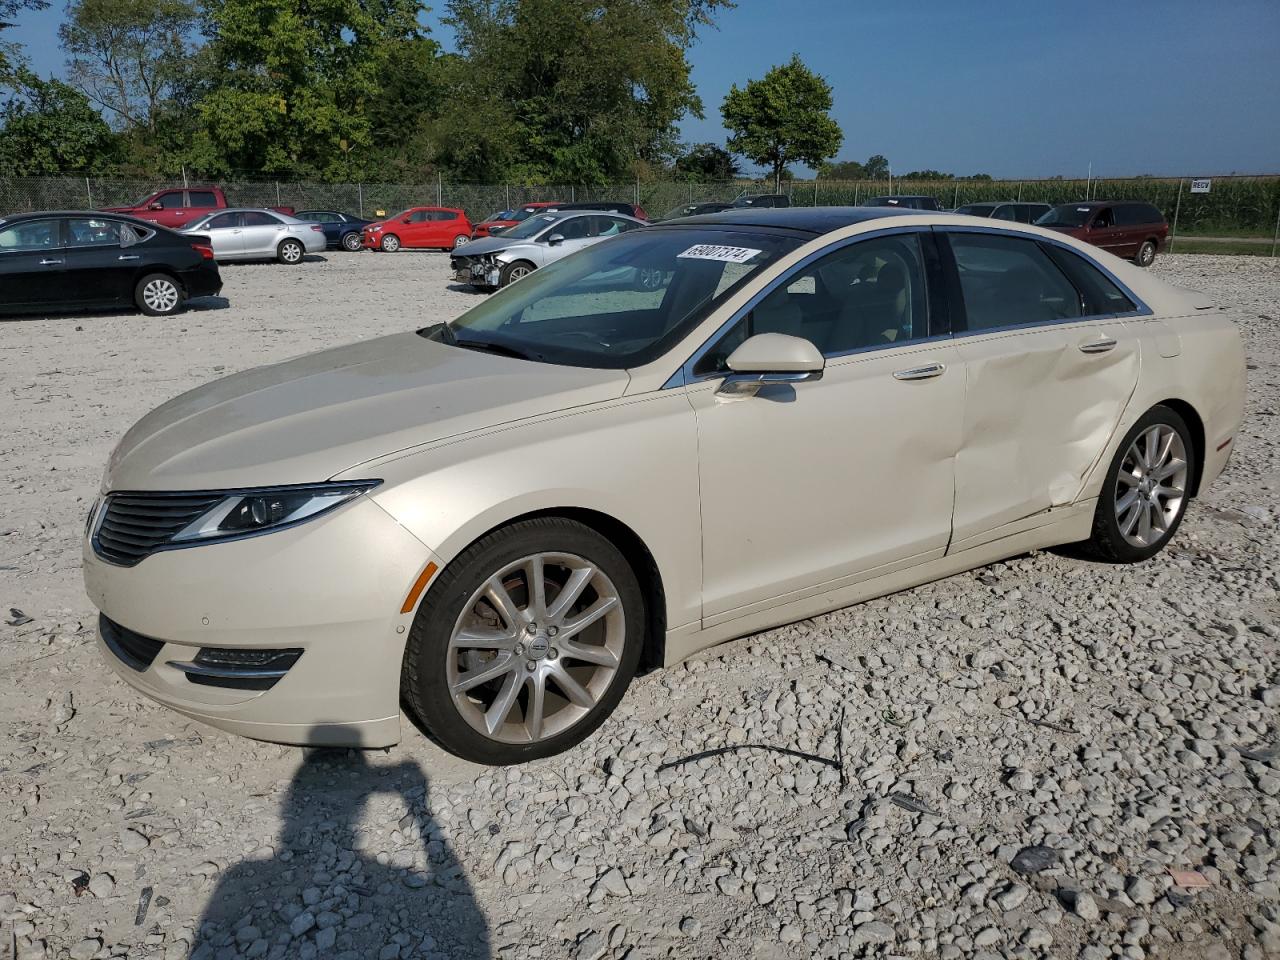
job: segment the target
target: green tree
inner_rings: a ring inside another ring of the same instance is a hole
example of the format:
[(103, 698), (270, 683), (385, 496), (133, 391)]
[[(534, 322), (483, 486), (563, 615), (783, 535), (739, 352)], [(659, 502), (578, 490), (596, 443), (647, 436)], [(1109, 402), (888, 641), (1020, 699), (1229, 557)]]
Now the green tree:
[(732, 155), (726, 150), (712, 143), (701, 143), (693, 146), (682, 155), (676, 159), (674, 167), (676, 174), (685, 179), (697, 182), (711, 182), (733, 180), (740, 175), (738, 164)]
[(193, 45), (189, 38), (198, 25), (196, 6), (186, 0), (70, 0), (59, 34), (68, 58), (68, 79), (124, 130), (154, 135), (174, 95), (191, 71)]
[(887, 179), (889, 175), (889, 164), (886, 157), (878, 154), (870, 157), (864, 165), (865, 177), (871, 180)]
[(839, 161), (824, 163), (818, 168), (818, 176), (824, 179), (839, 180), (861, 180), (867, 178), (866, 169), (862, 163), (851, 161)]
[(417, 21), (424, 5), (416, 0), (205, 0), (214, 83), (199, 101), (199, 113), (207, 132), (196, 145), (207, 167), (216, 170), (246, 170), (343, 178), (354, 174), (353, 165), (366, 160), (373, 145), (374, 111), (384, 94), (384, 80), (396, 71), (434, 59), (436, 46)]
[(843, 140), (841, 128), (828, 114), (832, 106), (831, 86), (825, 79), (809, 70), (796, 55), (790, 63), (772, 68), (762, 80), (751, 80), (740, 90), (735, 84), (723, 100), (722, 113), (725, 125), (732, 133), (728, 143), (729, 149), (768, 169), (777, 184), (789, 163), (804, 163), (815, 169), (837, 152)]
[(929, 169), (908, 172), (900, 175), (899, 178), (905, 180), (948, 180), (955, 179), (954, 174), (946, 173), (929, 168)]
[(74, 173), (98, 173), (110, 168), (115, 158), (115, 139), (106, 122), (81, 92), (56, 79), (43, 80), (25, 67), (19, 67), (2, 80), (10, 94), (0, 108), (0, 168), (14, 176), (35, 176)]
[(701, 103), (690, 80), (686, 55), (699, 27), (708, 24), (717, 8), (733, 6), (726, 0), (449, 0), (447, 22), (453, 27), (464, 66), (450, 70), (440, 133), (441, 156), (452, 175), (468, 179), (522, 179), (532, 182), (602, 183), (671, 162), (678, 150), (676, 122), (687, 114), (701, 117)]

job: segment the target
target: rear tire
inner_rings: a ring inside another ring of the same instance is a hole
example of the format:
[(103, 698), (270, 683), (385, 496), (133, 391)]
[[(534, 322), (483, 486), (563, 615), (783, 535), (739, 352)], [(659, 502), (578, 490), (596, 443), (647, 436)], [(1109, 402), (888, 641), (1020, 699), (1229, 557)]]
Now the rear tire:
[(518, 260), (504, 265), (500, 270), (499, 287), (503, 287), (528, 275), (536, 269), (536, 265), (528, 261)]
[(352, 232), (343, 235), (340, 242), (341, 247), (350, 252), (357, 252), (361, 250), (362, 243), (360, 234)]
[(141, 278), (135, 288), (135, 302), (143, 314), (150, 316), (166, 316), (178, 313), (183, 309), (186, 297), (182, 285), (171, 276), (155, 272)]
[[(419, 606), (406, 647), (402, 675), (403, 698), (431, 737), (452, 753), (470, 761), (492, 765), (520, 763), (560, 753), (588, 738), (618, 705), (637, 667), (647, 621), (644, 597), (631, 565), (614, 545), (587, 526), (568, 519), (547, 517), (518, 522), (487, 535), (468, 547), (439, 574)], [(563, 591), (568, 596), (566, 609), (556, 610)], [(487, 678), (467, 686), (468, 677)], [(540, 581), (541, 591), (529, 588)]]
[(400, 239), (394, 234), (386, 234), (381, 238), (380, 245), (380, 250), (391, 253), (397, 252), (401, 246)]
[(277, 254), (278, 262), (287, 265), (297, 265), (302, 263), (305, 256), (305, 248), (298, 240), (286, 239), (279, 244)]
[(1108, 470), (1096, 507), (1091, 538), (1081, 545), (1086, 553), (1112, 562), (1123, 563), (1141, 562), (1155, 555), (1170, 541), (1182, 521), (1198, 467), (1195, 448), (1187, 425), (1179, 414), (1166, 406), (1156, 406), (1146, 413), (1127, 433), (1118, 447)]
[(1157, 246), (1155, 241), (1146, 240), (1139, 248), (1134, 258), (1134, 263), (1139, 266), (1145, 268), (1151, 266), (1156, 258)]

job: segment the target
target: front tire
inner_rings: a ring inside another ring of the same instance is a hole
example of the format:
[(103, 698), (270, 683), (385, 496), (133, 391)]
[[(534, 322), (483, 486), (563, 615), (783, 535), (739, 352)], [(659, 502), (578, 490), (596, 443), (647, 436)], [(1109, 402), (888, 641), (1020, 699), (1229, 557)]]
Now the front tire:
[(1134, 257), (1134, 263), (1139, 266), (1144, 268), (1149, 267), (1153, 264), (1156, 257), (1157, 247), (1156, 242), (1151, 240), (1146, 240), (1140, 247)]
[(1156, 406), (1141, 418), (1124, 437), (1111, 463), (1096, 507), (1092, 535), (1085, 545), (1087, 551), (1101, 558), (1115, 562), (1132, 563), (1146, 560), (1158, 553), (1172, 538), (1183, 518), (1195, 474), (1194, 447), (1188, 427), (1181, 416), (1168, 407)]
[(452, 249), (457, 249), (465, 245), (470, 242), (470, 236), (465, 234), (459, 234), (454, 239)]
[(401, 245), (400, 239), (394, 234), (386, 234), (381, 238), (380, 245), (380, 249), (385, 252), (392, 253), (396, 252), (400, 249)]
[(621, 699), (638, 665), (646, 618), (644, 597), (631, 565), (614, 545), (586, 525), (564, 518), (534, 518), (497, 530), (468, 547), (438, 576), (420, 605), (406, 647), (402, 677), (403, 697), (429, 734), (445, 748), (466, 760), (492, 765), (518, 763), (558, 754), (580, 743), (601, 725)]
[(361, 234), (352, 232), (343, 235), (340, 242), (341, 247), (350, 252), (359, 252), (362, 246)]
[(528, 275), (536, 269), (535, 264), (524, 260), (519, 260), (506, 264), (501, 268), (499, 278), (499, 287), (504, 287)]
[(181, 285), (172, 276), (157, 273), (144, 276), (135, 287), (135, 302), (143, 314), (150, 316), (166, 316), (178, 313), (182, 310), (185, 300), (185, 293)]
[(286, 239), (279, 244), (277, 258), (280, 263), (287, 265), (297, 265), (303, 262), (305, 254), (305, 248), (298, 240)]

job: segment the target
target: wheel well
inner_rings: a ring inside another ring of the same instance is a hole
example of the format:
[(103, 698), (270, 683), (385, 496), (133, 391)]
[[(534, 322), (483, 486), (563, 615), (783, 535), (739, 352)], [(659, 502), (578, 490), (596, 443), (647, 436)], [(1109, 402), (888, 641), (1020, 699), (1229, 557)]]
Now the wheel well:
[(1193, 498), (1198, 495), (1200, 481), (1206, 454), (1205, 443), (1205, 431), (1202, 419), (1192, 405), (1180, 399), (1164, 399), (1158, 405), (1168, 407), (1178, 414), (1186, 423), (1191, 433), (1193, 448), (1193, 469), (1190, 487), (1190, 494)]
[(573, 520), (590, 528), (608, 540), (623, 553), (637, 577), (645, 597), (647, 612), (647, 629), (638, 670), (642, 673), (659, 668), (664, 664), (666, 623), (666, 600), (660, 573), (650, 551), (643, 541), (630, 527), (609, 515), (589, 509), (564, 507), (533, 512), (515, 517), (486, 532), (483, 536), (516, 522), (535, 518), (556, 517)]

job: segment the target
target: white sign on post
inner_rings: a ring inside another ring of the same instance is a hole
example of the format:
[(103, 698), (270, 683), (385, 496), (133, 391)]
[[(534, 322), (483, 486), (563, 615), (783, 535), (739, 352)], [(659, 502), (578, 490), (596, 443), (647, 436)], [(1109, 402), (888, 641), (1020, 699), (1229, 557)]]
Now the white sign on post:
[(1203, 179), (1192, 179), (1190, 182), (1190, 193), (1210, 193), (1212, 180), (1208, 178)]

